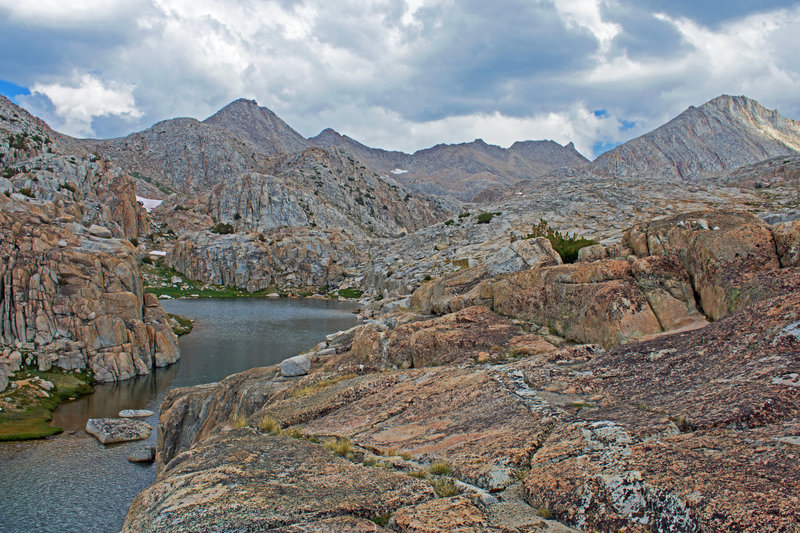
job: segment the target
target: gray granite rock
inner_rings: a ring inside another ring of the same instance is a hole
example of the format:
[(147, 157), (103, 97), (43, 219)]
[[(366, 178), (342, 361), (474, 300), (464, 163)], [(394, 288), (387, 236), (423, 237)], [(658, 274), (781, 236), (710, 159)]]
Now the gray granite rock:
[(126, 418), (98, 418), (98, 419), (88, 419), (85, 430), (90, 434), (96, 437), (98, 441), (104, 444), (109, 444), (128, 441), (145, 439), (149, 437), (152, 431), (152, 427), (143, 421)]
[(309, 372), (311, 365), (310, 359), (305, 355), (302, 354), (283, 360), (280, 365), (281, 373), (284, 377), (291, 377), (304, 375)]
[(154, 462), (155, 458), (155, 448), (151, 446), (147, 446), (133, 451), (128, 457), (128, 461), (134, 463), (150, 463)]
[(118, 416), (125, 418), (145, 418), (153, 415), (155, 413), (151, 410), (139, 409), (126, 409), (119, 412)]

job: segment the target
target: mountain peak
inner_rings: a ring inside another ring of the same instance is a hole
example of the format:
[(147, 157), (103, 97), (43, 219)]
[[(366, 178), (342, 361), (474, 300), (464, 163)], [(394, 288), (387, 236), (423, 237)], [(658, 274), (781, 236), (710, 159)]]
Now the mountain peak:
[(309, 145), (306, 139), (293, 129), (268, 108), (259, 105), (255, 100), (240, 98), (232, 102), (204, 121), (203, 123), (223, 128), (233, 135), (253, 145), (255, 149), (264, 154), (269, 155), (302, 151)]
[(596, 169), (614, 176), (646, 175), (668, 179), (695, 179), (773, 157), (800, 153), (800, 123), (782, 116), (777, 111), (766, 109), (758, 102), (745, 96), (721, 95), (698, 107), (691, 107), (661, 127), (600, 155), (591, 165)]

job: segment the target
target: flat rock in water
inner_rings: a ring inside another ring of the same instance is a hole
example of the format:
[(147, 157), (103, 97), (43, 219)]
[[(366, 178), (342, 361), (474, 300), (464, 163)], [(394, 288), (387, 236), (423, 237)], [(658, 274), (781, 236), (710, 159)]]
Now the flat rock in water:
[(128, 458), (129, 462), (136, 463), (150, 463), (154, 462), (155, 458), (155, 447), (144, 447), (134, 451), (130, 454)]
[(145, 418), (153, 415), (155, 413), (151, 410), (137, 409), (126, 409), (119, 412), (118, 416), (125, 418)]
[(150, 425), (142, 421), (128, 418), (101, 418), (97, 419), (88, 419), (85, 430), (90, 434), (96, 437), (101, 443), (106, 444), (145, 439), (151, 434), (152, 428)]

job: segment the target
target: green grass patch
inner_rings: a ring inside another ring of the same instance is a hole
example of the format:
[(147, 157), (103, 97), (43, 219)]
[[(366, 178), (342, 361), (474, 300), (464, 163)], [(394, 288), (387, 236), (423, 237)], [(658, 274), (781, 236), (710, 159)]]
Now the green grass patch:
[(342, 289), (338, 291), (338, 295), (345, 298), (352, 299), (356, 299), (361, 297), (364, 291), (358, 288), (354, 287), (347, 287), (349, 288)]
[(193, 328), (193, 320), (183, 317), (179, 315), (168, 313), (168, 314), (173, 332), (178, 336), (182, 336), (191, 332)]
[(391, 518), (392, 514), (391, 511), (383, 514), (377, 515), (371, 519), (376, 525), (383, 527), (387, 526)]
[[(63, 429), (48, 424), (56, 407), (65, 400), (94, 392), (91, 384), (93, 380), (89, 373), (69, 373), (61, 371), (41, 372), (32, 368), (19, 371), (10, 381), (18, 383), (18, 387), (12, 390), (10, 385), (0, 396), (0, 405), (3, 409), (0, 413), (0, 441), (24, 440), (41, 438), (60, 433)], [(54, 387), (46, 397), (37, 391), (43, 390), (26, 383), (37, 376), (53, 383)], [(11, 398), (11, 403), (6, 399)]]

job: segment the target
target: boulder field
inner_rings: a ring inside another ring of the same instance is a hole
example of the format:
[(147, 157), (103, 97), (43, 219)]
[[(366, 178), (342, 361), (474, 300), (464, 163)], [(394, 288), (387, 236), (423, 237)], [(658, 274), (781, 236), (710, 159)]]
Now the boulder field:
[(744, 212), (694, 212), (633, 227), (620, 245), (583, 254), (585, 260), (571, 265), (545, 260), (525, 270), (493, 276), (486, 268), (466, 269), (424, 285), (402, 305), (386, 305), (373, 320), (327, 339), (304, 356), (311, 366), (307, 374), (288, 378), (278, 366), (251, 369), (216, 383), (170, 391), (161, 408), (156, 459), (157, 481), (134, 500), (122, 531), (395, 531), (404, 532), (665, 531), (760, 532), (796, 531), (800, 513), (800, 271), (792, 262), (792, 246), (777, 246), (775, 241), (795, 242), (791, 224), (775, 228)]

